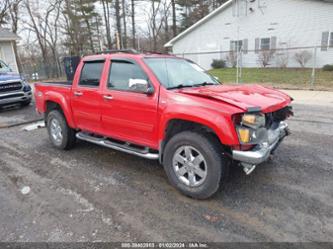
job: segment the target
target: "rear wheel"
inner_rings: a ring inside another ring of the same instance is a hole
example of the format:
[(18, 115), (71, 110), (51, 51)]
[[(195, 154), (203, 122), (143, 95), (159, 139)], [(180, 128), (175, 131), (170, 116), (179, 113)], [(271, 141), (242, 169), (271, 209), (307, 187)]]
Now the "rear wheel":
[(52, 143), (56, 148), (66, 150), (70, 149), (75, 146), (76, 139), (75, 134), (75, 130), (69, 127), (66, 120), (64, 116), (61, 112), (57, 110), (52, 110), (47, 116), (47, 128), (49, 135), (49, 137)]
[(164, 160), (164, 168), (172, 185), (173, 185), (184, 194), (199, 199), (206, 199), (216, 193), (219, 188), (221, 181), (227, 173), (229, 164), (226, 158), (222, 154), (221, 146), (208, 134), (184, 131), (172, 137), (165, 147)]

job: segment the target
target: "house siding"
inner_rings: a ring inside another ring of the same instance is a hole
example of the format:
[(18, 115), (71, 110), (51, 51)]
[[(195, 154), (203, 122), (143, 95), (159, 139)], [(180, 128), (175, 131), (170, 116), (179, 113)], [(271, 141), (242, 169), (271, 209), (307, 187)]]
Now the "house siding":
[(0, 60), (2, 60), (7, 64), (8, 64), (13, 71), (14, 72), (18, 72), (18, 69), (17, 65), (14, 51), (13, 46), (13, 42), (11, 41), (0, 41)]
[[(328, 48), (327, 51), (320, 49), (322, 41), (323, 32), (333, 32), (333, 3), (317, 1), (301, 0), (267, 0), (260, 3), (265, 3), (265, 7), (259, 10), (257, 1), (247, 7), (253, 7), (254, 11), (235, 18), (233, 14), (235, 11), (232, 5), (228, 7), (174, 42), (172, 50), (176, 54), (193, 60), (208, 70), (213, 59), (226, 59), (230, 46), (230, 41), (235, 40), (247, 40), (247, 53), (242, 55), (242, 63), (243, 67), (259, 67), (258, 54), (255, 53), (256, 44), (256, 40), (263, 38), (272, 38), (275, 47), (286, 49), (282, 52), (288, 56), (288, 67), (297, 67), (301, 66), (294, 60), (294, 54), (303, 50), (307, 50), (314, 55), (314, 51), (313, 47), (318, 46), (316, 60), (316, 66), (321, 67), (326, 64), (333, 64), (333, 48)], [(278, 67), (278, 59), (271, 59), (270, 67)], [(314, 63), (314, 56), (312, 56), (311, 60), (307, 63), (306, 67), (311, 67)], [(213, 51), (225, 51), (218, 53), (204, 53)]]

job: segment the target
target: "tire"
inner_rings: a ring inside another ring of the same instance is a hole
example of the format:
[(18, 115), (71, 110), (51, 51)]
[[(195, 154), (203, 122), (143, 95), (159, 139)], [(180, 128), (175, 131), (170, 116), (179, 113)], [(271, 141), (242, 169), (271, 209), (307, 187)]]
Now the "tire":
[(69, 127), (63, 113), (58, 110), (54, 110), (50, 112), (49, 112), (46, 119), (47, 123), (47, 128), (50, 140), (55, 147), (59, 149), (65, 150), (69, 150), (75, 146), (76, 138), (76, 134), (75, 130)]
[[(193, 198), (200, 199), (207, 199), (216, 193), (221, 184), (221, 180), (225, 178), (228, 172), (229, 162), (222, 153), (222, 147), (217, 140), (208, 134), (186, 131), (178, 134), (171, 138), (167, 144), (164, 151), (163, 164), (165, 170), (171, 184), (184, 194)], [(190, 154), (191, 160), (188, 160), (188, 154)], [(187, 162), (183, 161), (185, 163), (180, 162), (185, 158)], [(192, 160), (192, 164), (188, 162)]]

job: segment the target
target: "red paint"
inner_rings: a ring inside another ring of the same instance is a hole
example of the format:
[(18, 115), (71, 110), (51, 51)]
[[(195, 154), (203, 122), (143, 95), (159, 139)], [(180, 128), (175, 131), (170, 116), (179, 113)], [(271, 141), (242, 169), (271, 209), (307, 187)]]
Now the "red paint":
[[(216, 86), (208, 86), (193, 88), (186, 88), (178, 90), (168, 90), (161, 85), (153, 73), (145, 64), (142, 59), (148, 55), (116, 54), (111, 55), (98, 55), (85, 57), (78, 67), (72, 86), (65, 86), (39, 83), (35, 84), (35, 95), (37, 110), (42, 113), (46, 113), (46, 104), (48, 100), (60, 105), (69, 124), (72, 128), (83, 130), (150, 147), (158, 150), (160, 143), (164, 138), (166, 127), (171, 120), (178, 119), (199, 123), (212, 129), (217, 135), (223, 144), (236, 147), (239, 143), (232, 119), (233, 114), (247, 112), (248, 108), (259, 106), (264, 113), (276, 111), (290, 104), (291, 98), (280, 91), (257, 85), (227, 86), (222, 85)], [(150, 95), (132, 92), (107, 89), (107, 84), (111, 57), (132, 59), (139, 64), (147, 75), (154, 88), (154, 93)], [(101, 59), (105, 60), (100, 86), (95, 88), (77, 86), (84, 60)], [(104, 95), (113, 96), (113, 100), (105, 100)], [(167, 55), (149, 55), (160, 57), (171, 57)], [(75, 96), (78, 91), (83, 96)]]

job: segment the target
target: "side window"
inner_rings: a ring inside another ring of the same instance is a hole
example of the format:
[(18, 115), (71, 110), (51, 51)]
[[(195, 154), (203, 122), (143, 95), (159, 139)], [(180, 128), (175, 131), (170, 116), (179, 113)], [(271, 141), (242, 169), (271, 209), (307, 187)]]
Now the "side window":
[(110, 70), (109, 77), (108, 87), (114, 89), (119, 90), (140, 91), (144, 91), (148, 80), (146, 75), (139, 66), (133, 63), (125, 61), (112, 61)]
[(85, 62), (85, 63), (82, 69), (79, 84), (80, 86), (97, 87), (99, 86), (101, 76), (104, 64), (104, 61), (93, 61), (91, 62)]

